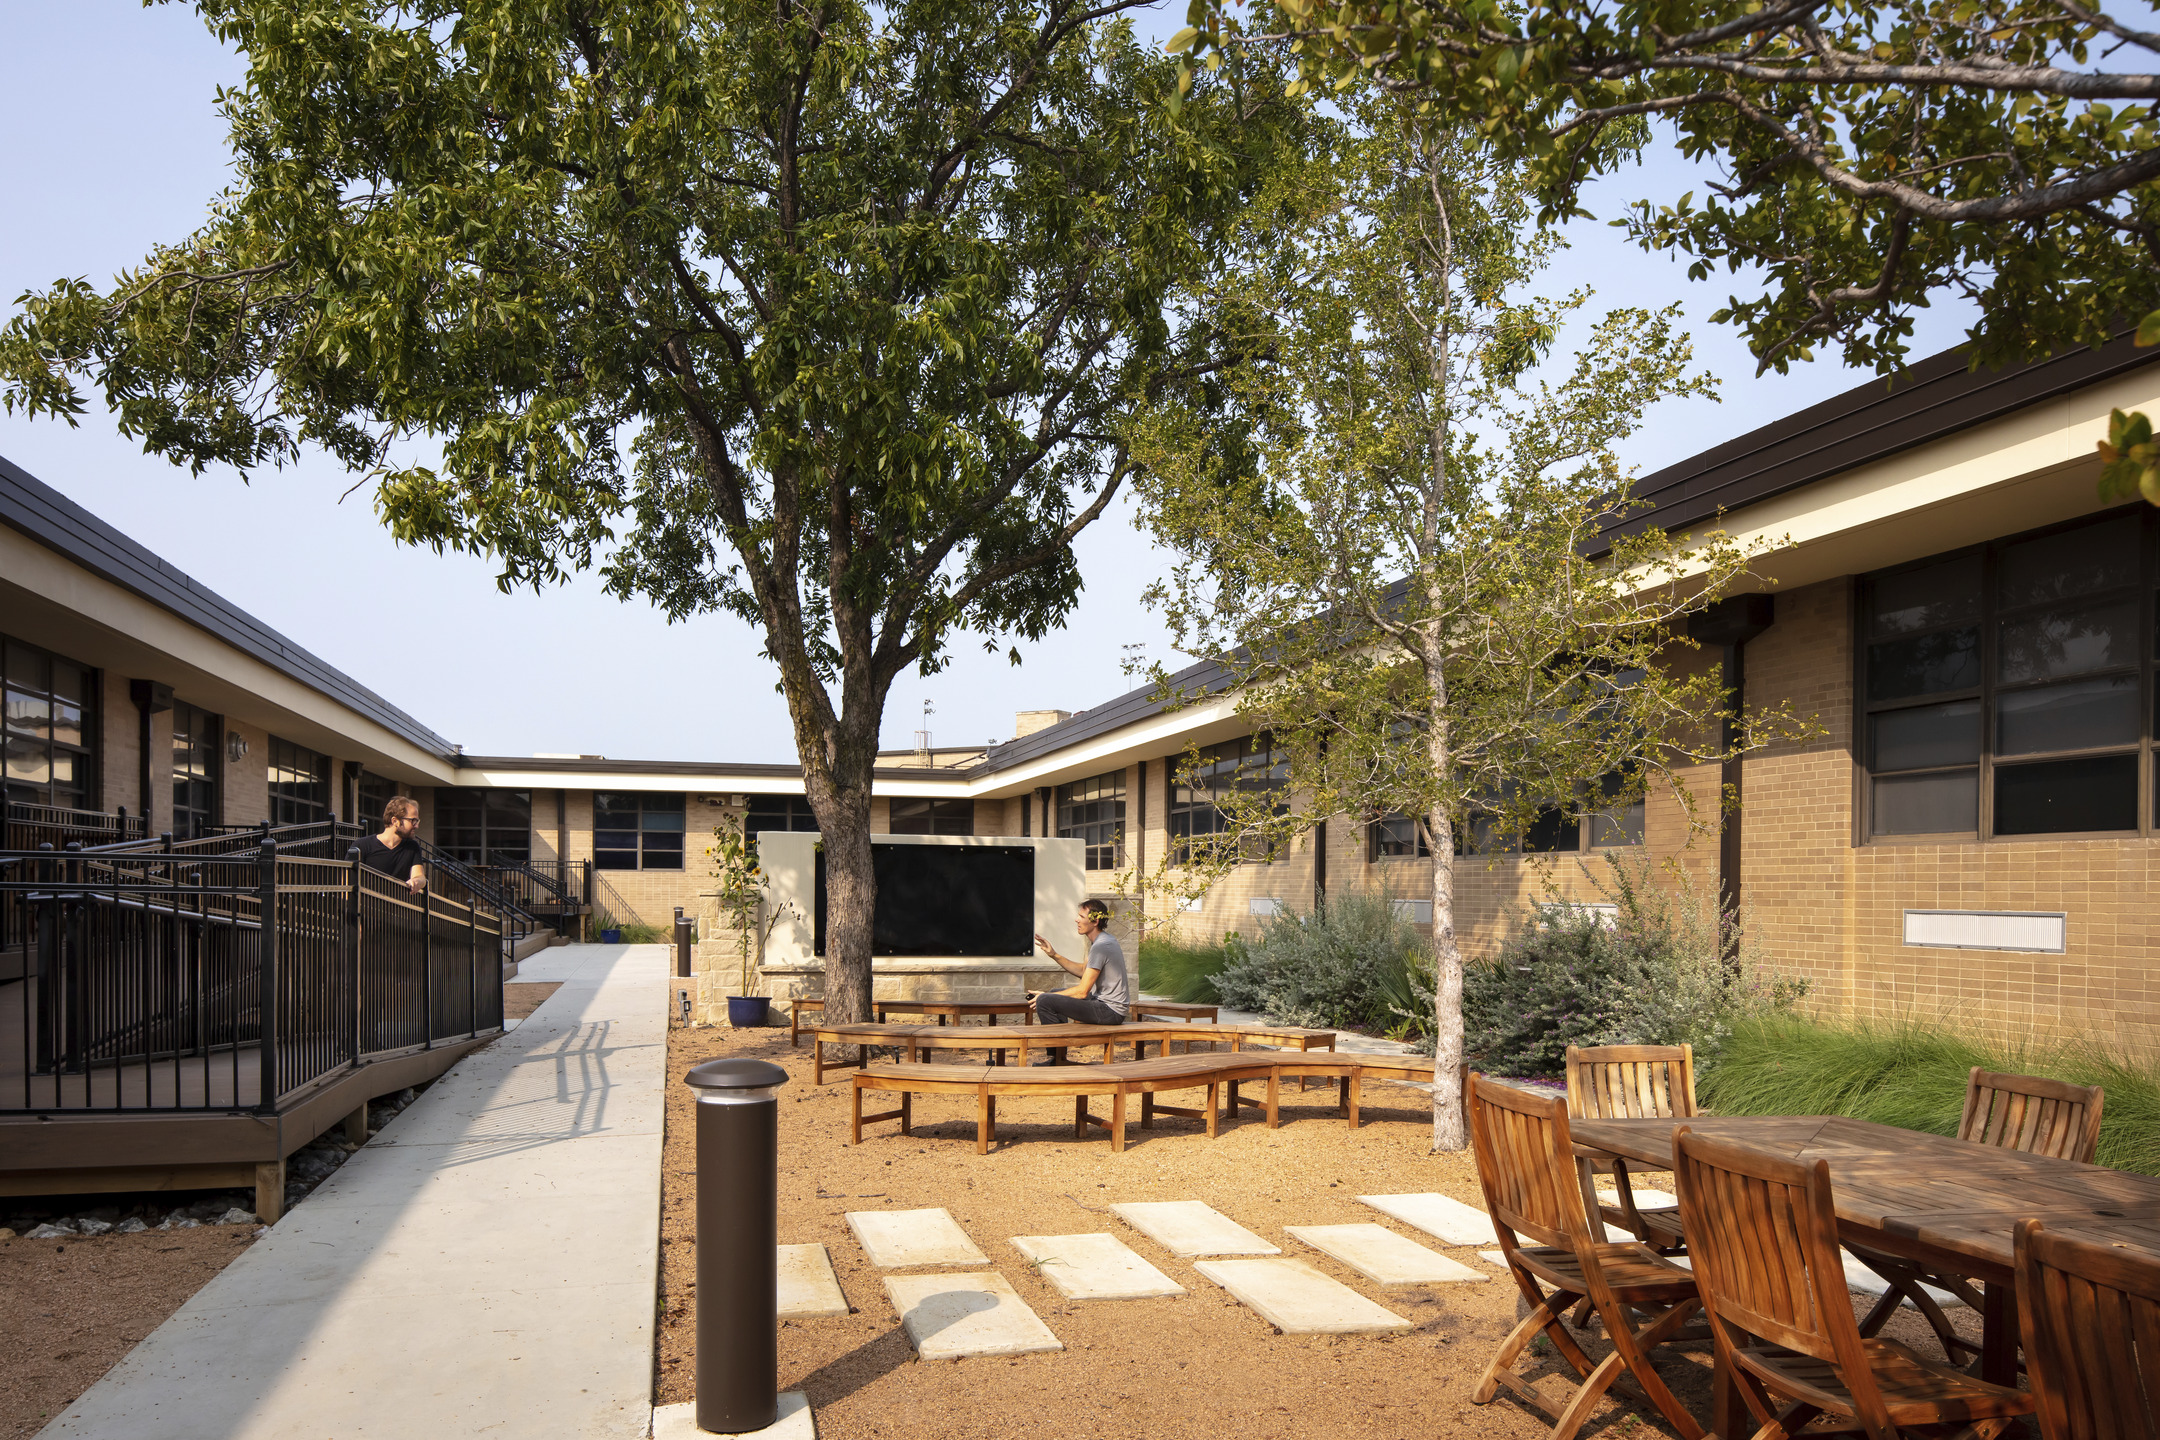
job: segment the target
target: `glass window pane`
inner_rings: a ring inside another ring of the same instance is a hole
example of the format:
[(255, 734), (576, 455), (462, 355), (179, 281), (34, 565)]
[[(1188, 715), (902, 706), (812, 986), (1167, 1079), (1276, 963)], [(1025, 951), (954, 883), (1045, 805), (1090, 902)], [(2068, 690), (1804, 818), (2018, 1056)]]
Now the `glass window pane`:
[(53, 709), (52, 737), (57, 743), (77, 746), (83, 746), (82, 712), (80, 707), (68, 702), (55, 702)]
[(1888, 835), (1976, 832), (1978, 825), (1978, 770), (1878, 779), (1873, 782), (1873, 827), (1875, 834)]
[(1998, 564), (1998, 603), (2008, 608), (2086, 594), (2137, 583), (2139, 519), (2134, 514), (2003, 547)]
[(27, 691), (44, 694), (49, 692), (48, 656), (36, 647), (11, 642), (6, 645), (5, 679), (10, 683)]
[(1596, 847), (1638, 845), (1644, 841), (1646, 806), (1643, 801), (1638, 800), (1609, 812), (1594, 813), (1591, 818), (1591, 844)]
[(2136, 663), (2136, 619), (2134, 601), (2125, 601), (2047, 611), (2000, 623), (1998, 678), (2007, 683), (2079, 674)]
[(642, 816), (642, 829), (647, 832), (673, 832), (680, 834), (685, 828), (684, 814), (679, 810), (673, 813), (647, 811)]
[(51, 708), (46, 696), (10, 687), (6, 693), (6, 724), (8, 729), (44, 736), (49, 734)]
[(1581, 823), (1577, 817), (1559, 809), (1548, 809), (1541, 812), (1525, 833), (1523, 843), (1524, 851), (1533, 853), (1578, 851), (1581, 847)]
[(1979, 620), (1981, 557), (1977, 552), (1959, 558), (1876, 579), (1872, 587), (1872, 638), (1889, 638), (1947, 626), (1973, 624)]
[(49, 748), (43, 741), (22, 737), (10, 736), (5, 739), (5, 772), (8, 783), (44, 786), (50, 784)]
[(595, 850), (595, 868), (605, 870), (635, 870), (638, 865), (638, 856), (636, 851), (606, 850)]
[(1977, 628), (1966, 628), (1874, 644), (1868, 648), (1867, 677), (1869, 699), (1880, 701), (1978, 687), (1981, 678)]
[(1872, 768), (1880, 772), (1907, 770), (1977, 762), (1981, 743), (1980, 701), (1968, 700), (1878, 714), (1870, 717)]
[(1995, 772), (1995, 830), (1998, 835), (2135, 830), (2138, 756), (2130, 754), (1998, 767)]
[(2003, 694), (1997, 698), (1996, 754), (2014, 755), (2137, 743), (2139, 736), (2138, 679), (2134, 676), (2120, 676)]
[(595, 831), (595, 849), (618, 849), (630, 851), (634, 853), (638, 845), (638, 832), (631, 830), (610, 830)]
[(52, 693), (56, 699), (66, 701), (79, 706), (88, 700), (88, 685), (86, 672), (82, 667), (55, 659), (52, 664)]

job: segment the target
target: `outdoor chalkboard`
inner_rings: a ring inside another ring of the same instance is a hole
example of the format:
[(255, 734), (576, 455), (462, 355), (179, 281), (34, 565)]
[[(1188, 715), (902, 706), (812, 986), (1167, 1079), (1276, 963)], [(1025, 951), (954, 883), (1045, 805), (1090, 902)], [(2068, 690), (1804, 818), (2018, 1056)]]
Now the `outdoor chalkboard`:
[[(1021, 956), (1033, 953), (1035, 877), (1034, 847), (919, 844), (872, 844), (877, 893), (873, 916), (873, 954), (879, 956)], [(820, 849), (815, 856), (814, 951), (825, 955), (827, 914), (825, 853)]]

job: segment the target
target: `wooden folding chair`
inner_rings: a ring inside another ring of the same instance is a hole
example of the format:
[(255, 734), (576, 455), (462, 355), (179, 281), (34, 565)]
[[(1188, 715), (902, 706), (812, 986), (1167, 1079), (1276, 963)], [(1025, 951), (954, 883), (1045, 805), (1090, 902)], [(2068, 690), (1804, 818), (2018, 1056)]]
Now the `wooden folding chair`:
[[(1999, 1073), (1972, 1068), (1958, 1138), (1980, 1144), (2090, 1163), (2096, 1151), (2104, 1100), (2104, 1088), (2080, 1086), (2041, 1077)], [(1984, 1301), (1979, 1289), (1966, 1277), (1928, 1272), (1907, 1259), (1852, 1245), (1852, 1253), (1890, 1286), (1860, 1325), (1863, 1336), (1877, 1335), (1902, 1301), (1910, 1301), (1927, 1320), (1951, 1360), (1979, 1353), (1979, 1346), (1958, 1336), (1938, 1303), (1923, 1286), (1952, 1293), (1977, 1311)]]
[[(1566, 1054), (1567, 1103), (1570, 1117), (1596, 1119), (1695, 1116), (1696, 1110), (1691, 1045), (1568, 1047)], [(1586, 1152), (1578, 1156), (1588, 1203), (1596, 1213), (1662, 1253), (1676, 1253), (1685, 1247), (1677, 1209), (1639, 1210), (1633, 1197), (1625, 1161)], [(1595, 1197), (1595, 1176), (1603, 1174), (1614, 1176), (1618, 1205), (1602, 1205)]]
[(1710, 1139), (1683, 1127), (1675, 1137), (1675, 1177), (1693, 1266), (1717, 1351), (1719, 1390), (1712, 1428), (1726, 1440), (1740, 1440), (1750, 1432), (1733, 1402), (1737, 1395), (1758, 1424), (1754, 1440), (1785, 1440), (1819, 1417), (1829, 1417), (1831, 1428), (1857, 1428), (1872, 1440), (1894, 1440), (1905, 1427), (1957, 1425), (1957, 1435), (1987, 1440), (2034, 1406), (2031, 1395), (1982, 1381), (1919, 1356), (1897, 1342), (1863, 1337), (1854, 1318), (1841, 1258), (1827, 1162), (1806, 1163), (1754, 1148)]
[(2153, 1440), (2160, 1435), (2160, 1253), (2049, 1232), (2038, 1219), (2020, 1221), (2014, 1241), (2021, 1333), (2027, 1372), (2044, 1440)]
[[(1475, 1155), (1484, 1196), (1507, 1266), (1531, 1309), (1503, 1342), (1470, 1398), (1488, 1404), (1501, 1386), (1555, 1419), (1549, 1440), (1570, 1440), (1625, 1369), (1648, 1402), (1687, 1440), (1702, 1440), (1702, 1428), (1674, 1397), (1647, 1357), (1653, 1348), (1672, 1339), (1698, 1307), (1694, 1277), (1638, 1242), (1608, 1243), (1588, 1213), (1575, 1167), (1564, 1098), (1541, 1098), (1472, 1073), (1465, 1088)], [(1582, 1380), (1564, 1404), (1553, 1402), (1513, 1370), (1514, 1363), (1541, 1332)], [(1612, 1354), (1593, 1364), (1560, 1318), (1581, 1297), (1589, 1298), (1613, 1346)]]

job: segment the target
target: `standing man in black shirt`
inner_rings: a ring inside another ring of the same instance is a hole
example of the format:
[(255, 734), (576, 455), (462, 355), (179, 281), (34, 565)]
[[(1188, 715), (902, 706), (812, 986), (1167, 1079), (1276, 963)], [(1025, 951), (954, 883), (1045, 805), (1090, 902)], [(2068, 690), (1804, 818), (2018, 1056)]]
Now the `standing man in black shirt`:
[(384, 811), (384, 828), (379, 834), (362, 839), (358, 846), (360, 863), (396, 880), (402, 880), (413, 895), (425, 892), (427, 880), (419, 843), (414, 837), (419, 821), (419, 805), (409, 797), (398, 796), (389, 800)]

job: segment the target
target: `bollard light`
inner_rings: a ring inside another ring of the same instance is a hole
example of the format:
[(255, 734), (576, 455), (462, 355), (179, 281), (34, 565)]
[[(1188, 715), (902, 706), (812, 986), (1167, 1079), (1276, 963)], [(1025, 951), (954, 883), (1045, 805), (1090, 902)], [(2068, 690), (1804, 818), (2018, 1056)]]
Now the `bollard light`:
[(692, 939), (694, 922), (685, 917), (681, 907), (675, 907), (673, 939), (676, 949), (677, 978), (686, 978), (692, 976)]
[(711, 1061), (689, 1070), (684, 1082), (697, 1090), (697, 1179), (696, 1422), (700, 1431), (737, 1435), (767, 1428), (777, 1420), (777, 1090), (788, 1078), (783, 1067), (759, 1060), (733, 1058)]

